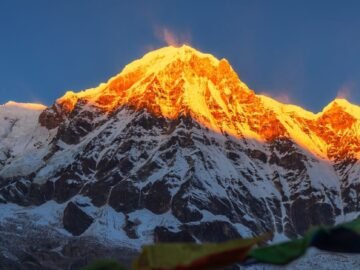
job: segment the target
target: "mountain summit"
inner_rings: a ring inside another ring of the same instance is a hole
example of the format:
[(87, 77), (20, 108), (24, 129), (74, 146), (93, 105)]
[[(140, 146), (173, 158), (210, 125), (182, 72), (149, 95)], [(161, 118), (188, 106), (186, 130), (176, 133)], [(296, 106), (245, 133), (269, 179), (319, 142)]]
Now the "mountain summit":
[[(69, 243), (76, 240), (85, 249), (101, 243), (137, 248), (146, 243), (161, 241), (219, 241), (262, 234), (270, 231), (274, 232), (274, 240), (297, 237), (313, 225), (338, 223), (360, 214), (360, 205), (357, 194), (360, 190), (360, 120), (359, 107), (341, 99), (336, 99), (317, 114), (305, 110), (300, 107), (281, 103), (269, 97), (257, 95), (242, 82), (226, 60), (219, 60), (187, 46), (178, 48), (166, 47), (152, 52), (126, 66), (121, 73), (95, 88), (76, 93), (68, 92), (49, 108), (5, 105), (0, 108), (0, 203), (4, 211), (0, 212), (1, 226), (13, 234), (12, 228), (27, 228), (19, 237), (36, 236), (40, 248), (52, 246), (70, 260), (66, 251), (74, 250)], [(39, 252), (54, 262), (58, 257), (46, 249)], [(26, 249), (11, 247), (20, 253)]]
[[(244, 84), (225, 58), (220, 60), (209, 54), (202, 53), (184, 44), (182, 47), (166, 47), (150, 52), (140, 59), (136, 60), (125, 67), (121, 73), (95, 88), (83, 91), (79, 93), (68, 92), (40, 116), (40, 123), (51, 129), (56, 128), (78, 105), (78, 110), (82, 110), (84, 103), (105, 114), (109, 114), (124, 106), (137, 110), (146, 110), (154, 116), (169, 119), (175, 119), (182, 115), (187, 115), (202, 125), (214, 131), (231, 135), (238, 138), (253, 139), (261, 142), (273, 140), (279, 138), (289, 138), (308, 151), (322, 158), (331, 158), (328, 154), (328, 148), (332, 146), (332, 140), (323, 135), (323, 130), (318, 128), (329, 123), (336, 129), (343, 125), (355, 125), (360, 118), (359, 107), (342, 99), (338, 99), (329, 104), (322, 113), (314, 114), (296, 106), (283, 104), (265, 96), (257, 95)], [(333, 114), (330, 109), (335, 106), (342, 108), (343, 114)], [(335, 129), (331, 139), (342, 135)], [(337, 124), (341, 120), (343, 115), (347, 120), (343, 123)], [(358, 139), (356, 131), (354, 136)]]
[(104, 111), (111, 111), (124, 105), (138, 109), (145, 109), (157, 116), (173, 119), (182, 114), (188, 114), (201, 118), (207, 126), (215, 126), (220, 119), (215, 119), (215, 107), (230, 116), (231, 110), (228, 106), (233, 106), (235, 101), (240, 102), (252, 97), (254, 93), (243, 83), (239, 79), (237, 75), (225, 59), (219, 60), (209, 54), (204, 54), (186, 45), (179, 48), (167, 47), (150, 52), (140, 59), (133, 62), (125, 67), (122, 72), (98, 87), (78, 93), (68, 92), (62, 98), (58, 99), (56, 104), (66, 112), (70, 112), (79, 100), (87, 103)]

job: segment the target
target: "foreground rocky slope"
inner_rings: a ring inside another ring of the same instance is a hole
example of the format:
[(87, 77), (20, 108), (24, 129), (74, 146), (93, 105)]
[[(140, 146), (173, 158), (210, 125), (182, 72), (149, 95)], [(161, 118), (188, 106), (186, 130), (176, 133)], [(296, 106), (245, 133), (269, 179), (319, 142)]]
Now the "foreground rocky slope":
[(314, 114), (296, 106), (283, 104), (265, 96), (257, 95), (242, 82), (226, 60), (219, 60), (210, 55), (201, 53), (187, 46), (179, 48), (167, 47), (151, 52), (127, 66), (121, 73), (98, 87), (78, 93), (68, 92), (48, 108), (34, 107), (22, 104), (11, 103), (0, 106), (0, 198), (3, 224), (24, 215), (33, 223), (67, 236), (93, 237), (102, 243), (114, 243), (136, 249), (144, 243), (156, 241), (219, 241), (236, 237), (246, 237), (269, 231), (275, 232), (275, 240), (301, 235), (312, 225), (331, 224), (357, 216), (360, 208), (358, 197), (360, 168), (360, 108), (342, 99), (333, 100), (321, 113)]

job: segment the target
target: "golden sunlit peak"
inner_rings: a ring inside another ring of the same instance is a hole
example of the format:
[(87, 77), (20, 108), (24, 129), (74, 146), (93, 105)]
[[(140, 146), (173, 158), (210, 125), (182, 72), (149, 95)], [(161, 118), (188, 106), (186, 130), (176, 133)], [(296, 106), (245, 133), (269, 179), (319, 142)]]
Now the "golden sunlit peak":
[(141, 59), (136, 60), (131, 63), (127, 65), (121, 73), (127, 73), (135, 70), (140, 68), (147, 71), (146, 73), (156, 72), (156, 71), (160, 70), (172, 62), (178, 60), (185, 62), (189, 61), (192, 57), (196, 56), (203, 59), (205, 58), (210, 60), (211, 65), (219, 65), (219, 60), (210, 54), (203, 53), (187, 45), (183, 45), (179, 47), (171, 46), (163, 47), (145, 54)]
[[(331, 158), (335, 156), (333, 151), (327, 150), (334, 145), (330, 140), (336, 132), (340, 133), (357, 125), (360, 114), (360, 108), (344, 99), (336, 99), (323, 109), (321, 113), (315, 114), (300, 107), (289, 104), (284, 104), (267, 96), (257, 95), (242, 82), (227, 60), (217, 58), (210, 54), (203, 53), (187, 45), (183, 45), (179, 47), (169, 46), (149, 52), (141, 58), (130, 63), (117, 75), (97, 87), (76, 93), (69, 91), (56, 101), (56, 109), (69, 113), (79, 104), (80, 110), (84, 104), (92, 106), (105, 113), (112, 112), (118, 108), (125, 106), (137, 111), (145, 110), (155, 116), (170, 119), (175, 119), (184, 114), (189, 116), (202, 125), (216, 132), (229, 134), (233, 136), (268, 142), (281, 138), (289, 138), (308, 151), (324, 159)], [(330, 129), (324, 132), (324, 128)]]
[[(203, 53), (187, 45), (183, 45), (179, 47), (168, 46), (150, 52), (146, 54), (140, 59), (134, 61), (129, 64), (117, 75), (110, 79), (107, 83), (99, 85), (98, 87), (77, 93), (71, 91), (67, 92), (64, 96), (57, 100), (57, 104), (59, 104), (68, 111), (72, 110), (80, 98), (104, 110), (111, 110), (116, 106), (121, 106), (122, 104), (133, 105), (132, 102), (143, 99), (142, 106), (151, 102), (148, 95), (158, 96), (153, 101), (163, 109), (159, 110), (167, 116), (169, 111), (172, 111), (175, 103), (177, 108), (190, 103), (196, 103), (195, 98), (203, 96), (210, 91), (214, 96), (215, 91), (221, 92), (215, 95), (229, 95), (235, 92), (241, 91), (250, 93), (251, 92), (245, 84), (240, 81), (236, 73), (225, 58), (220, 60), (210, 54)], [(167, 99), (166, 106), (163, 105), (162, 99)], [(177, 109), (172, 114), (176, 115), (179, 109)], [(174, 104), (169, 104), (170, 99)]]
[(332, 105), (336, 104), (342, 107), (345, 107), (353, 105), (346, 99), (344, 98), (337, 98), (333, 100), (330, 104)]
[[(249, 103), (254, 98), (254, 94), (238, 77), (226, 59), (219, 60), (210, 54), (203, 53), (187, 45), (179, 47), (169, 46), (148, 53), (140, 59), (134, 61), (126, 66), (121, 73), (112, 78), (108, 82), (97, 87), (77, 93), (69, 91), (55, 103), (64, 111), (71, 112), (81, 99), (81, 104), (87, 103), (105, 112), (110, 112), (124, 105), (139, 110), (145, 109), (155, 115), (171, 119), (177, 118), (181, 114), (190, 115), (206, 126), (217, 130), (221, 129), (224, 121), (237, 118), (241, 110), (240, 103)], [(232, 134), (236, 132), (237, 127), (223, 128)]]
[(351, 115), (357, 119), (360, 119), (360, 107), (349, 102), (347, 99), (343, 98), (336, 98), (324, 108), (320, 115), (326, 113), (326, 112), (335, 110), (335, 109), (344, 111), (345, 112)]

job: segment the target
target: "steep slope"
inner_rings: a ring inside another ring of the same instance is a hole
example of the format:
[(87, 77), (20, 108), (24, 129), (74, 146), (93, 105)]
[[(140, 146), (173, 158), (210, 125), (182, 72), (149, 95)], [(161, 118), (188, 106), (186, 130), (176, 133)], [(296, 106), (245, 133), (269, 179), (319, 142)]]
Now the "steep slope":
[[(315, 114), (296, 106), (283, 104), (265, 96), (257, 95), (242, 82), (226, 60), (219, 60), (208, 54), (203, 54), (188, 46), (178, 48), (167, 47), (149, 53), (125, 67), (122, 72), (98, 87), (77, 93), (68, 92), (52, 106), (34, 114), (26, 129), (26, 140), (17, 132), (9, 139), (0, 139), (1, 149), (17, 149), (0, 166), (0, 200), (9, 204), (4, 220), (21, 214), (28, 215), (28, 219), (44, 220), (43, 226), (51, 228), (65, 228), (59, 233), (96, 237), (110, 243), (113, 239), (122, 244), (138, 247), (143, 243), (155, 241), (218, 241), (235, 237), (260, 234), (266, 231), (274, 231), (276, 239), (300, 235), (312, 225), (336, 223), (358, 214), (360, 209), (358, 199), (360, 167), (359, 162), (360, 144), (359, 107), (340, 99), (335, 100), (319, 113)], [(51, 207), (54, 211), (36, 210)], [(26, 142), (26, 147), (17, 147)]]

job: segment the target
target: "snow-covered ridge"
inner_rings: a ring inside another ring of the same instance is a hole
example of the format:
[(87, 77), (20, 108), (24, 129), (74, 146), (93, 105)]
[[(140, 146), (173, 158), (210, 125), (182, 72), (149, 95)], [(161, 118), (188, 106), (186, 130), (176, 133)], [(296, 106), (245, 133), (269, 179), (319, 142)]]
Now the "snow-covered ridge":
[[(131, 79), (135, 79), (134, 83), (128, 85), (129, 87), (125, 89), (127, 97), (123, 102), (129, 102), (131, 96), (137, 93), (133, 89), (142, 86), (140, 82), (149, 77), (156, 76), (160, 79), (166, 79), (172, 75), (183, 75), (181, 74), (171, 74), (171, 65), (177, 64), (182, 67), (180, 63), (190, 62), (192, 58), (196, 57), (203, 60), (208, 60), (208, 62), (195, 62), (191, 65), (208, 63), (208, 69), (212, 71), (211, 66), (218, 67), (221, 65), (226, 66), (234, 73), (234, 71), (226, 59), (218, 59), (212, 55), (207, 53), (203, 53), (187, 45), (179, 47), (168, 46), (150, 52), (146, 54), (141, 58), (136, 60), (125, 66), (121, 72), (110, 79), (106, 83), (102, 83), (97, 87), (86, 90), (76, 93), (72, 91), (68, 91), (64, 96), (58, 100), (61, 101), (68, 99), (76, 99), (84, 98), (92, 101), (94, 105), (98, 104), (97, 99), (103, 95), (107, 94), (111, 84), (120, 80), (130, 81)], [(332, 106), (336, 104), (340, 106), (347, 112), (360, 119), (360, 106), (351, 103), (345, 99), (338, 98), (326, 105), (322, 111), (323, 112), (315, 113), (307, 110), (293, 104), (284, 104), (275, 100), (270, 97), (259, 95), (255, 95), (260, 98), (266, 106), (271, 107), (282, 113), (295, 113), (300, 115), (305, 118), (318, 118)], [(229, 94), (236, 90), (234, 86), (229, 89), (216, 87), (215, 91), (220, 92), (225, 92), (221, 94)], [(239, 79), (238, 84), (242, 91), (251, 91), (246, 84)], [(200, 74), (193, 73), (193, 80), (199, 80), (199, 77), (205, 77), (209, 74)], [(197, 88), (193, 88), (190, 93), (196, 95)], [(208, 85), (204, 85), (200, 88), (208, 87)], [(138, 73), (139, 77), (136, 77), (135, 73)], [(169, 90), (165, 86), (163, 90)], [(189, 86), (193, 86), (189, 81)], [(191, 99), (196, 99), (195, 95)], [(156, 91), (160, 89), (152, 89)], [(195, 66), (190, 66), (195, 69)], [(149, 81), (144, 82), (149, 83)]]
[[(234, 72), (226, 59), (220, 60), (210, 54), (200, 52), (190, 46), (184, 45), (180, 47), (175, 47), (171, 46), (158, 49), (145, 54), (141, 59), (136, 60), (125, 66), (125, 68), (118, 74), (110, 79), (107, 83), (102, 83), (97, 87), (82, 91), (77, 93), (70, 91), (58, 100), (74, 99), (85, 98), (91, 100), (96, 104), (99, 97), (108, 93), (108, 89), (111, 83), (124, 77), (129, 74), (135, 73), (141, 71), (141, 77), (136, 78), (139, 82), (150, 75), (157, 75), (166, 77), (170, 76), (169, 65), (177, 61), (184, 62), (189, 62), (194, 57), (209, 60), (208, 64), (217, 67), (222, 63), (226, 63), (233, 72)], [(336, 99), (325, 106), (322, 112), (316, 113), (307, 110), (292, 104), (284, 104), (269, 97), (260, 95), (256, 96), (261, 98), (264, 104), (269, 107), (273, 107), (277, 111), (283, 113), (295, 113), (300, 115), (305, 118), (318, 118), (332, 106), (336, 103), (343, 108), (347, 112), (355, 116), (360, 118), (360, 107), (351, 103), (345, 99)], [(131, 94), (136, 94), (130, 88), (137, 88), (132, 85), (127, 89), (123, 89), (128, 91), (128, 98), (124, 102), (129, 101)], [(239, 80), (238, 82), (243, 91), (249, 90), (245, 83)], [(195, 80), (199, 77), (204, 77), (204, 75), (192, 74), (194, 75), (193, 79)], [(214, 91), (231, 90), (236, 90), (232, 89), (218, 88)], [(195, 95), (198, 89), (194, 88), (190, 92)]]
[(0, 109), (1, 107), (12, 108), (19, 108), (29, 110), (41, 111), (45, 109), (46, 107), (45, 105), (36, 103), (21, 103), (13, 101), (8, 101), (8, 102), (2, 105), (0, 105)]
[[(112, 112), (123, 106), (129, 106), (138, 110), (145, 109), (154, 115), (171, 119), (176, 119), (181, 115), (188, 115), (202, 125), (216, 132), (229, 134), (236, 138), (243, 138), (264, 143), (280, 138), (288, 138), (307, 151), (323, 159), (332, 159), (349, 152), (353, 157), (360, 157), (359, 149), (355, 147), (344, 149), (349, 143), (343, 143), (344, 131), (352, 140), (350, 145), (356, 145), (360, 140), (360, 107), (350, 103), (343, 99), (337, 99), (332, 102), (321, 112), (316, 114), (295, 105), (284, 104), (269, 97), (257, 95), (243, 83), (225, 58), (220, 60), (210, 54), (204, 54), (188, 46), (183, 46), (179, 48), (169, 46), (148, 53), (141, 58), (130, 63), (117, 75), (97, 87), (85, 90), (77, 93), (69, 91), (62, 97), (58, 99), (53, 107), (47, 108), (43, 105), (39, 104), (9, 102), (0, 106), (0, 114), (5, 116), (0, 121), (0, 130), (3, 138), (0, 143), (4, 147), (6, 141), (6, 147), (17, 149), (23, 142), (17, 143), (18, 140), (30, 141), (26, 138), (34, 130), (39, 131), (38, 124), (39, 117), (53, 123), (48, 129), (51, 134), (55, 133), (54, 128), (59, 126), (77, 105), (81, 111), (90, 110), (94, 107), (104, 112)], [(343, 120), (346, 115), (350, 115), (345, 122)], [(40, 120), (40, 126), (45, 126)], [(340, 140), (342, 145), (336, 145)], [(105, 114), (102, 119), (107, 119)]]
[(35, 128), (38, 124), (38, 118), (40, 114), (46, 107), (46, 106), (40, 104), (26, 103), (19, 103), (10, 101), (0, 106), (0, 144), (4, 143), (4, 139), (12, 137), (14, 139), (20, 136), (28, 134), (30, 130)]
[[(292, 104), (284, 104), (269, 97), (257, 95), (244, 83), (240, 79), (226, 59), (219, 60), (210, 54), (205, 54), (185, 45), (179, 48), (173, 47), (165, 47), (148, 53), (141, 58), (130, 63), (117, 75), (97, 87), (76, 93), (69, 91), (62, 97), (58, 99), (55, 105), (61, 107), (64, 112), (70, 113), (80, 101), (105, 112), (111, 112), (122, 106), (129, 106), (138, 110), (146, 109), (154, 115), (171, 119), (176, 119), (182, 114), (189, 115), (204, 126), (220, 133), (224, 132), (238, 138), (246, 138), (264, 143), (277, 138), (289, 138), (302, 147), (321, 158), (329, 158), (328, 151), (335, 135), (340, 134), (337, 129), (342, 128), (341, 119), (344, 115), (352, 115), (354, 122), (349, 118), (347, 124), (352, 126), (352, 134), (356, 139), (360, 138), (359, 124), (360, 116), (360, 107), (342, 99), (336, 99), (324, 108), (323, 112), (314, 113)], [(334, 127), (334, 135), (323, 137), (323, 131), (320, 127), (329, 124)], [(337, 105), (338, 111), (329, 110)]]
[(332, 108), (332, 107), (337, 106), (343, 110), (347, 113), (353, 116), (354, 118), (359, 119), (360, 119), (360, 106), (350, 103), (349, 101), (343, 98), (337, 98), (334, 100), (325, 107), (322, 112), (318, 113), (318, 117), (322, 115)]

